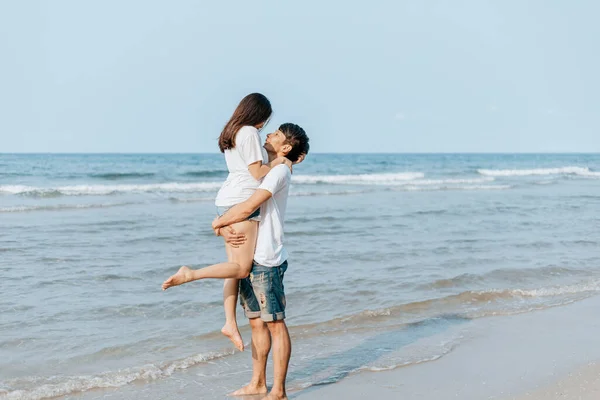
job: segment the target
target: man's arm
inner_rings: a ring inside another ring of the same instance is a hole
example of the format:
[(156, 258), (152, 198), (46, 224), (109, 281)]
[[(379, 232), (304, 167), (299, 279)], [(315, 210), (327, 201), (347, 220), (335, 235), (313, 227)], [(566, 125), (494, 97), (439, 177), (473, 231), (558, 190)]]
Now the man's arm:
[(270, 191), (262, 189), (257, 189), (253, 195), (250, 198), (243, 202), (234, 206), (230, 209), (222, 216), (215, 220), (212, 225), (215, 230), (219, 228), (243, 221), (247, 218), (267, 200), (272, 197), (272, 193)]

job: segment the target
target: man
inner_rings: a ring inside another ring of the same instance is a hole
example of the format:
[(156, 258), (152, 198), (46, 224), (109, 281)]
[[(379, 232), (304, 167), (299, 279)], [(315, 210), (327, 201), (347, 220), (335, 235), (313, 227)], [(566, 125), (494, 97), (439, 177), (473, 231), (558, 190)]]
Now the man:
[[(266, 377), (266, 367), (268, 354), (273, 346), (274, 379), (271, 391), (264, 399), (277, 400), (287, 399), (285, 385), (286, 376), (291, 353), (291, 342), (285, 320), (285, 311), (286, 303), (283, 283), (283, 279), (287, 266), (288, 255), (283, 245), (283, 227), (291, 177), (291, 170), (286, 165), (277, 165), (267, 174), (258, 189), (248, 200), (233, 207), (213, 222), (213, 228), (217, 233), (222, 228), (245, 219), (260, 207), (261, 214), (253, 265), (250, 275), (240, 281), (240, 301), (249, 320), (252, 332), (252, 346), (253, 374), (250, 384), (231, 394), (240, 395), (267, 394)], [(270, 161), (277, 157), (286, 156), (300, 163), (309, 151), (309, 140), (303, 129), (296, 124), (287, 123), (280, 126), (278, 130), (268, 135), (264, 147), (268, 154)], [(178, 273), (163, 283), (163, 289), (198, 279), (209, 277), (202, 269), (193, 271), (183, 266)]]

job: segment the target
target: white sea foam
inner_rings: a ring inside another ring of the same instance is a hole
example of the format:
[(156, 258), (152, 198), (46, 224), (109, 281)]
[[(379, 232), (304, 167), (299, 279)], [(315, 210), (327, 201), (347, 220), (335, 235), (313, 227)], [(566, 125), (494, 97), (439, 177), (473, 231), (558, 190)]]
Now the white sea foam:
[[(184, 203), (195, 202), (212, 201), (214, 194), (222, 184), (215, 182), (201, 182), (199, 183), (173, 183), (129, 185), (87, 185), (52, 187), (40, 187), (16, 185), (0, 185), (0, 193), (43, 198), (67, 196), (102, 196), (120, 194), (168, 193), (173, 194), (184, 194), (207, 193), (206, 196), (189, 198), (172, 196), (171, 201)], [(466, 179), (420, 179), (416, 178), (412, 180), (407, 176), (394, 178), (383, 175), (366, 175), (353, 181), (355, 176), (343, 175), (338, 179), (331, 179), (330, 185), (342, 185), (402, 187), (403, 190), (472, 190), (505, 189), (511, 187), (507, 185), (479, 185), (477, 184), (495, 181), (493, 177), (486, 177)], [(351, 190), (304, 190), (300, 189), (304, 184), (320, 182), (321, 176), (302, 176), (301, 182), (293, 181), (293, 187), (290, 196), (340, 196), (367, 193), (371, 189)], [(106, 203), (104, 204), (85, 204), (71, 205), (15, 206), (0, 208), (0, 213), (5, 212), (51, 211), (67, 209), (80, 209), (110, 207), (129, 204), (133, 203)], [(324, 181), (336, 176), (323, 176)], [(376, 177), (371, 181), (366, 177)]]
[(214, 201), (214, 196), (210, 196), (212, 197), (202, 197), (184, 198), (172, 197), (168, 198), (173, 202), (180, 203), (190, 203), (201, 202)]
[(600, 281), (589, 281), (570, 285), (560, 286), (546, 287), (527, 289), (493, 289), (478, 291), (466, 291), (458, 295), (448, 296), (453, 298), (470, 299), (472, 302), (475, 298), (481, 302), (488, 302), (492, 300), (503, 298), (550, 298), (573, 295), (583, 295), (598, 292), (600, 291)]
[[(0, 185), (0, 193), (40, 197), (73, 196), (98, 195), (106, 195), (124, 193), (179, 193), (216, 192), (221, 186), (222, 182), (206, 182), (186, 183), (173, 182), (169, 183), (143, 184), (101, 185), (80, 185), (53, 187), (40, 187), (20, 185)], [(292, 184), (316, 184), (320, 183), (337, 184), (380, 185), (393, 185), (416, 180), (424, 177), (424, 173), (410, 172), (404, 173), (376, 174), (341, 175), (299, 175), (292, 178)]]
[(413, 184), (402, 187), (401, 190), (416, 191), (438, 191), (461, 190), (505, 190), (513, 188), (511, 185), (436, 185), (426, 186), (412, 185)]
[(419, 186), (451, 185), (470, 184), (477, 184), (495, 181), (494, 177), (466, 178), (436, 179), (424, 179), (424, 173), (409, 172), (408, 173), (386, 174), (337, 175), (305, 175), (295, 176), (291, 179), (293, 184), (314, 184), (323, 183), (343, 185), (375, 185), (398, 186), (404, 186), (408, 185)]
[(477, 171), (480, 175), (489, 176), (503, 177), (512, 176), (528, 176), (551, 175), (575, 175), (587, 177), (600, 177), (600, 172), (592, 172), (588, 167), (566, 166), (568, 167), (552, 168), (522, 169), (507, 169), (501, 170), (479, 169)]
[(35, 187), (20, 185), (0, 185), (0, 193), (18, 194), (34, 190), (36, 189)]
[(20, 206), (4, 207), (0, 208), (0, 213), (28, 212), (37, 211), (56, 211), (65, 210), (82, 209), (103, 208), (123, 206), (132, 204), (136, 203), (128, 203), (124, 202), (122, 203), (115, 203), (93, 204), (64, 204), (41, 206)]
[(418, 179), (423, 178), (425, 174), (418, 172), (404, 172), (402, 173), (365, 174), (345, 175), (294, 175), (292, 178), (292, 183), (297, 184), (315, 184), (319, 183), (338, 184), (394, 184), (398, 182), (412, 181)]
[(366, 193), (370, 190), (346, 190), (344, 191), (292, 191), (289, 196), (341, 196), (357, 194)]
[(591, 282), (571, 285), (533, 289), (528, 289), (524, 290), (520, 289), (516, 289), (511, 291), (513, 294), (524, 297), (548, 297), (594, 292), (600, 291), (600, 282), (594, 281)]
[(0, 193), (4, 193), (20, 195), (46, 197), (65, 195), (70, 196), (99, 195), (104, 195), (122, 193), (145, 193), (154, 192), (158, 193), (162, 192), (169, 193), (186, 193), (216, 191), (222, 186), (220, 182), (179, 183), (174, 182), (172, 183), (149, 184), (111, 185), (79, 185), (55, 187), (38, 187), (18, 185), (0, 185)]
[[(351, 181), (349, 180), (339, 181), (338, 184), (350, 184), (362, 186), (369, 185), (379, 185), (388, 186), (392, 188), (399, 188), (399, 190), (420, 191), (453, 190), (499, 190), (508, 189), (512, 187), (511, 185), (482, 185), (482, 183), (487, 183), (492, 182), (496, 179), (492, 177), (482, 177), (480, 178), (452, 179), (416, 179), (412, 180), (386, 181), (381, 180), (377, 181)], [(339, 190), (325, 191), (292, 191), (291, 196), (317, 196), (346, 195), (366, 193), (373, 189), (364, 189), (362, 190), (347, 190), (343, 191)]]
[[(120, 387), (139, 380), (150, 381), (170, 376), (176, 371), (183, 370), (195, 365), (231, 355), (234, 351), (228, 351), (221, 353), (199, 354), (179, 360), (174, 361), (162, 366), (150, 364), (137, 368), (125, 369), (113, 372), (107, 372), (94, 376), (75, 376), (60, 378), (61, 381), (42, 384), (33, 388), (12, 390), (2, 396), (8, 400), (38, 400), (66, 395), (98, 388), (111, 388)], [(46, 382), (48, 379), (36, 379), (32, 377), (22, 379), (29, 382), (35, 381)], [(17, 386), (19, 379), (8, 382), (9, 386)]]
[[(522, 169), (500, 170), (478, 169), (479, 177), (472, 177), (440, 179), (425, 179), (425, 174), (421, 172), (410, 172), (367, 174), (328, 175), (293, 175), (292, 182), (296, 186), (316, 184), (373, 186), (402, 186), (409, 190), (499, 190), (509, 188), (502, 185), (481, 185), (494, 181), (495, 177), (559, 175), (573, 175), (585, 177), (600, 177), (600, 172), (592, 172), (586, 167), (564, 167), (560, 168)], [(216, 192), (221, 186), (221, 182), (175, 182), (144, 184), (125, 184), (105, 185), (101, 184), (48, 187), (19, 185), (0, 185), (0, 194), (7, 194), (37, 197), (81, 196), (96, 196), (133, 193), (197, 193)], [(322, 195), (339, 193), (332, 191)]]
[[(94, 185), (81, 185), (50, 187), (41, 187), (18, 185), (0, 185), (0, 193), (36, 197), (83, 196), (96, 196), (133, 193), (189, 193), (216, 192), (221, 186), (221, 182), (209, 182), (181, 183), (173, 182), (171, 183), (149, 184)], [(350, 185), (369, 186), (373, 185), (390, 186), (438, 186), (443, 187), (453, 185), (474, 185), (494, 181), (493, 177), (443, 179), (422, 179), (425, 174), (417, 172), (408, 172), (404, 173), (376, 174), (341, 175), (301, 175), (292, 177), (292, 185), (299, 186), (309, 184)], [(351, 192), (328, 191), (330, 192), (310, 192), (310, 195), (326, 195), (349, 194)], [(292, 195), (303, 195), (299, 192)]]
[(496, 179), (492, 177), (484, 177), (480, 178), (460, 179), (438, 179), (418, 180), (412, 181), (405, 183), (408, 185), (417, 185), (421, 186), (438, 185), (445, 185), (476, 184), (490, 182), (494, 181)]

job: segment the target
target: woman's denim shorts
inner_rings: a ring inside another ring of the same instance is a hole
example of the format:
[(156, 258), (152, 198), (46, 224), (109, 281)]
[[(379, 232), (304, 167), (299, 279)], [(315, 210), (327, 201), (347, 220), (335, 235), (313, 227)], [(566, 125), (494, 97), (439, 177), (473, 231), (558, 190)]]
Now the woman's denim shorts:
[[(256, 209), (251, 215), (246, 218), (245, 220), (254, 221), (260, 221), (260, 208)], [(233, 207), (234, 206), (229, 207), (225, 207), (217, 206), (217, 213), (220, 217), (221, 216), (226, 213), (229, 209)]]

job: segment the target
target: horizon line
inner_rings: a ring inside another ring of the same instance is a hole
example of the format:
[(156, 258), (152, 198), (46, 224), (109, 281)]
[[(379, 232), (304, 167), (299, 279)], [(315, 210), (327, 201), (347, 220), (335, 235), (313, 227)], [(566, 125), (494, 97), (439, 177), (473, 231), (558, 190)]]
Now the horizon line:
[[(470, 151), (462, 152), (459, 151), (455, 152), (312, 152), (309, 154), (314, 155), (318, 154), (323, 155), (510, 155), (518, 154), (527, 155), (539, 154), (558, 155), (570, 154), (575, 155), (579, 154), (586, 155), (593, 155), (600, 154), (600, 151), (596, 152), (566, 151), (561, 152), (555, 151), (518, 151), (514, 152), (506, 151), (495, 152), (475, 151)], [(217, 152), (0, 152), (0, 155), (218, 155), (223, 153)]]

